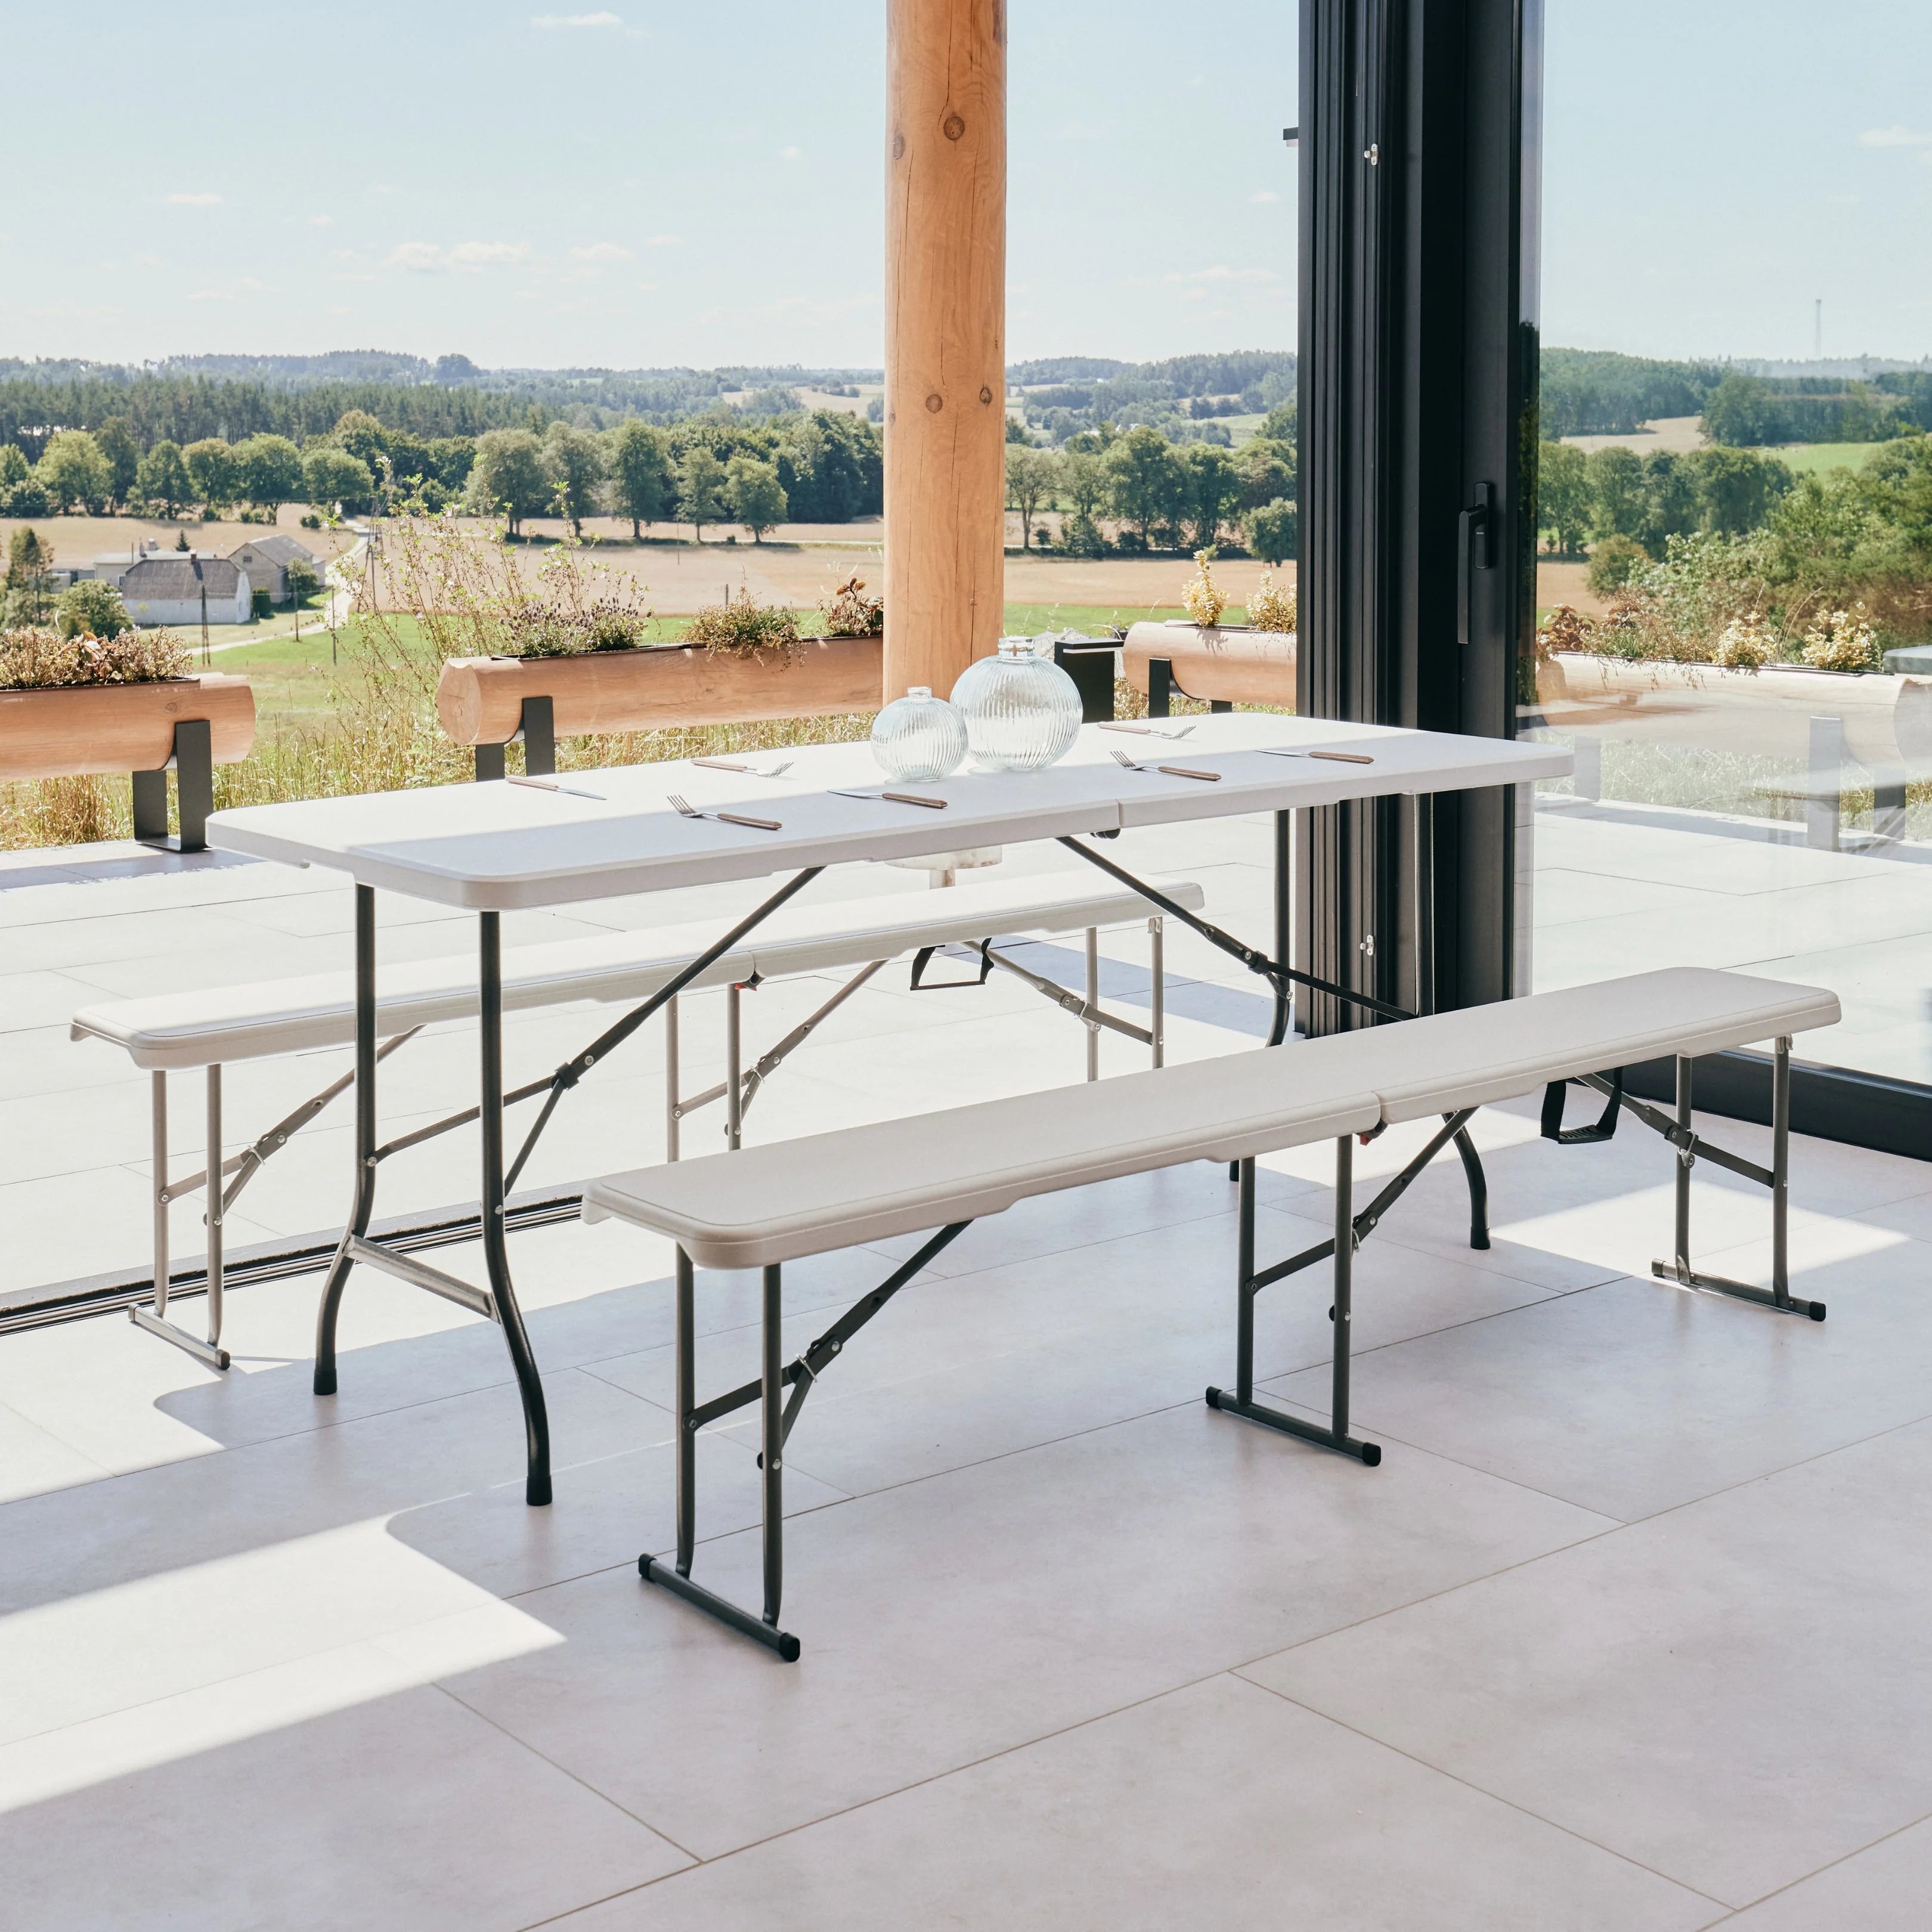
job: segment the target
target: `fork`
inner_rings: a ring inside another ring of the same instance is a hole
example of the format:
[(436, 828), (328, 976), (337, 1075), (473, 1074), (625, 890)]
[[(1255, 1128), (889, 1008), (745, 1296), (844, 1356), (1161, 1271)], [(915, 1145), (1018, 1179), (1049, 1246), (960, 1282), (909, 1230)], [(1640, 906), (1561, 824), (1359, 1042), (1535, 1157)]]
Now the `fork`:
[(1126, 769), (1145, 773), (1159, 773), (1206, 782), (1219, 782), (1221, 775), (1196, 769), (1163, 764), (1150, 766), (1139, 764), (1118, 749), (1113, 749), (1111, 754), (1116, 761)]
[(786, 760), (769, 771), (761, 771), (752, 765), (719, 758), (692, 758), (688, 762), (694, 765), (770, 778), (778, 778), (790, 769), (794, 761)]
[(1098, 726), (1100, 730), (1138, 735), (1143, 735), (1171, 740), (1179, 740), (1190, 734), (1195, 728), (1192, 723), (1184, 724), (1177, 730), (1162, 730), (1154, 726), (1131, 722), (1105, 722)]
[(748, 828), (775, 832), (784, 829), (780, 821), (716, 811), (699, 810), (679, 794), (670, 794), (667, 801), (680, 815), (688, 818), (705, 819)]

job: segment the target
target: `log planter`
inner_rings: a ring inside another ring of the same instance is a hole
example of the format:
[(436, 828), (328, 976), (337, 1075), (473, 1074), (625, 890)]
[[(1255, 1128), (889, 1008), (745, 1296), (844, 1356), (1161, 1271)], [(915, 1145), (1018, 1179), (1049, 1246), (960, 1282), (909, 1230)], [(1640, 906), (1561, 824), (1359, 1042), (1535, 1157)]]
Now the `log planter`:
[(436, 692), (437, 716), (452, 742), (477, 748), (478, 777), (502, 775), (502, 747), (523, 734), (532, 769), (553, 770), (554, 737), (872, 711), (882, 704), (883, 639), (873, 637), (808, 640), (794, 651), (752, 656), (680, 646), (647, 647), (558, 657), (454, 658), (442, 667)]
[(1224, 710), (1238, 703), (1293, 708), (1295, 703), (1296, 637), (1294, 633), (1265, 632), (1244, 626), (1201, 627), (1184, 620), (1138, 622), (1129, 629), (1123, 647), (1124, 676), (1130, 686), (1148, 696), (1150, 715), (1166, 716), (1170, 695), (1183, 695)]
[[(212, 674), (138, 683), (92, 685), (0, 692), (0, 782), (128, 772), (132, 775), (136, 838), (186, 851), (205, 849), (205, 822), (212, 808), (213, 766), (239, 762), (250, 754), (255, 736), (256, 711), (252, 687), (244, 676)], [(178, 840), (168, 840), (166, 770), (172, 763), (177, 769), (181, 830)]]
[(1882, 785), (1932, 776), (1932, 680), (1887, 674), (1850, 674), (1782, 664), (1750, 671), (1706, 665), (1604, 658), (1583, 653), (1558, 653), (1538, 665), (1538, 698), (1550, 727), (1599, 736), (1676, 743), (1814, 763), (1814, 722), (1836, 719), (1841, 726), (1844, 750)]

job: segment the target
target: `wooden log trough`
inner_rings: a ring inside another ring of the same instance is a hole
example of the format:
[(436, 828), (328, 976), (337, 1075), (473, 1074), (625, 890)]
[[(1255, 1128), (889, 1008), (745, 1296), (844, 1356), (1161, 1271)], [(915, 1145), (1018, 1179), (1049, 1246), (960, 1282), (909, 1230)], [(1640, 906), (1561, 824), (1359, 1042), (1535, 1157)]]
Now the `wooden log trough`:
[[(0, 691), (0, 782), (130, 772), (136, 838), (186, 852), (205, 849), (205, 820), (212, 808), (212, 767), (244, 760), (253, 748), (256, 711), (251, 686), (244, 676), (209, 674), (148, 682)], [(167, 837), (167, 770), (176, 770), (180, 830), (177, 839)]]
[(555, 657), (452, 658), (442, 666), (436, 697), (439, 719), (453, 742), (476, 748), (478, 778), (502, 776), (504, 747), (521, 738), (529, 771), (554, 772), (555, 737), (874, 711), (882, 704), (883, 640), (878, 637), (808, 640), (789, 651), (739, 654), (688, 646), (654, 646)]
[(1150, 716), (1166, 716), (1174, 695), (1208, 702), (1214, 710), (1226, 711), (1238, 703), (1292, 708), (1295, 703), (1296, 637), (1294, 633), (1263, 632), (1244, 626), (1202, 627), (1184, 620), (1138, 622), (1129, 629), (1123, 645), (1123, 676), (1130, 685), (1147, 696)]

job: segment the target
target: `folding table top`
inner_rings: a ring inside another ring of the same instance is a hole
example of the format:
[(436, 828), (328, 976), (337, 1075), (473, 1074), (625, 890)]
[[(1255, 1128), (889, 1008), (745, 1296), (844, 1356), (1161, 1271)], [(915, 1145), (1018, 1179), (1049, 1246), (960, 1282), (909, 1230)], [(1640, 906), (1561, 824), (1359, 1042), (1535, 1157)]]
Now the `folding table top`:
[[(783, 776), (768, 778), (681, 761), (562, 773), (556, 791), (503, 780), (224, 810), (207, 821), (211, 846), (268, 859), (344, 870), (361, 884), (471, 910), (514, 910), (739, 879), (841, 862), (882, 860), (1136, 826), (1326, 805), (1348, 799), (1480, 788), (1568, 774), (1572, 761), (1567, 747), (1254, 713), (1198, 718), (1184, 739), (1142, 736), (1089, 724), (1061, 764), (1034, 773), (958, 774), (942, 781), (900, 784), (884, 778), (865, 743), (810, 746), (742, 755), (762, 771), (790, 760)], [(776, 832), (681, 816), (667, 802), (674, 793), (704, 811), (724, 810), (781, 821)], [(944, 811), (835, 795), (832, 788), (907, 790), (946, 800)], [(1144, 765), (1171, 764), (1216, 773), (1217, 782), (1125, 769), (1112, 755), (1118, 749)], [(1350, 752), (1366, 764), (1311, 757), (1313, 752)]]

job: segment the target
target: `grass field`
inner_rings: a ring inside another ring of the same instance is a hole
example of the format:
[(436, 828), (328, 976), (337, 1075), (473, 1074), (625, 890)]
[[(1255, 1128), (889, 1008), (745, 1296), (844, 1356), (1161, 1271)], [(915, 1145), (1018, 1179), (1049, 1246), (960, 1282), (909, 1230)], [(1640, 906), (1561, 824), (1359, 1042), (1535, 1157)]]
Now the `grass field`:
[(1835, 469), (1856, 469), (1862, 467), (1882, 445), (1874, 442), (1813, 443), (1777, 447), (1771, 451), (1798, 474), (1816, 474)]

